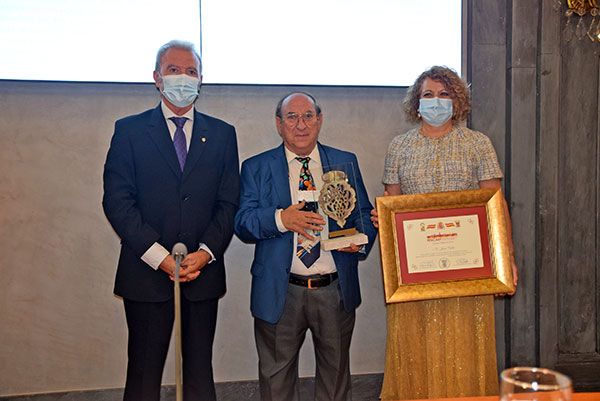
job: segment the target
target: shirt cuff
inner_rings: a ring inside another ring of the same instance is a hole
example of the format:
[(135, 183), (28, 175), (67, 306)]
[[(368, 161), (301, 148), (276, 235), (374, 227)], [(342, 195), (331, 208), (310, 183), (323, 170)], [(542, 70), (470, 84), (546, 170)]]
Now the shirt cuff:
[(276, 209), (275, 214), (275, 219), (278, 230), (282, 233), (289, 231), (285, 226), (281, 218), (281, 214), (283, 210), (284, 209)]
[(207, 263), (209, 264), (215, 261), (216, 259), (214, 256), (214, 255), (207, 245), (203, 243), (200, 243), (199, 248), (199, 250), (203, 250), (207, 252), (210, 256), (211, 258), (209, 262)]
[(157, 270), (162, 262), (170, 253), (161, 245), (155, 242), (141, 257), (141, 259), (155, 270)]

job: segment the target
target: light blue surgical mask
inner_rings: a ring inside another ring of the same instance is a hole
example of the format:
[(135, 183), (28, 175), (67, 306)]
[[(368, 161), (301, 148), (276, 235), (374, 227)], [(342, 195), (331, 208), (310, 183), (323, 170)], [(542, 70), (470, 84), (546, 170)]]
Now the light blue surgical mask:
[(430, 125), (437, 127), (441, 126), (447, 122), (453, 115), (452, 99), (438, 98), (421, 98), (419, 102), (419, 112), (423, 120)]
[(169, 102), (178, 107), (184, 107), (188, 106), (194, 102), (198, 95), (199, 79), (185, 74), (180, 74), (178, 75), (164, 75), (162, 78), (164, 87), (162, 93)]

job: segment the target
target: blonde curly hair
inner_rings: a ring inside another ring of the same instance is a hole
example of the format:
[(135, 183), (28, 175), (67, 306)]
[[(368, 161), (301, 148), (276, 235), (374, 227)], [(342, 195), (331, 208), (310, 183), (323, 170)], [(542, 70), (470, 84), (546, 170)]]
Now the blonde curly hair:
[(453, 112), (452, 121), (455, 123), (464, 121), (471, 110), (471, 105), (470, 92), (466, 83), (458, 75), (453, 69), (443, 66), (433, 66), (428, 70), (424, 71), (416, 80), (413, 85), (409, 88), (403, 103), (405, 113), (408, 121), (415, 123), (420, 122), (421, 118), (418, 111), (422, 85), (426, 78), (442, 83), (453, 101)]

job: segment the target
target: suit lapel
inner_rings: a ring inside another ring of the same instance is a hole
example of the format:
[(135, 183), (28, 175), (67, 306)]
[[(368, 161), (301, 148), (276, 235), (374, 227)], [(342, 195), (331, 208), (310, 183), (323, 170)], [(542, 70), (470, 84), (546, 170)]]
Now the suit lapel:
[(160, 152), (167, 163), (177, 177), (180, 178), (182, 174), (173, 143), (168, 130), (165, 119), (159, 104), (158, 108), (155, 108), (152, 114), (149, 126), (149, 134), (151, 138), (155, 143)]
[(323, 171), (325, 174), (325, 168), (331, 169), (332, 165), (332, 161), (330, 159), (330, 155), (327, 153), (325, 148), (321, 143), (317, 142), (317, 147), (321, 161), (321, 166), (322, 166), (324, 171)]
[(286, 158), (283, 144), (276, 149), (270, 162), (270, 167), (276, 194), (279, 198), (280, 202), (279, 206), (284, 208), (291, 204), (291, 199), (289, 177), (289, 167)]

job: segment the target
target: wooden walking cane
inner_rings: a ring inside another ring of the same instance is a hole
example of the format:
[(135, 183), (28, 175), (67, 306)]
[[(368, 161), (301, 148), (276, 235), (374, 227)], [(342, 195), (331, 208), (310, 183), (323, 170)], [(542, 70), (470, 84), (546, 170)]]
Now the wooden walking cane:
[(174, 327), (175, 331), (175, 359), (176, 397), (176, 401), (183, 401), (182, 390), (182, 354), (181, 331), (181, 305), (180, 284), (179, 280), (180, 276), (181, 262), (187, 255), (187, 247), (182, 243), (178, 243), (173, 246), (172, 254), (176, 262), (174, 286), (174, 295), (175, 317)]

